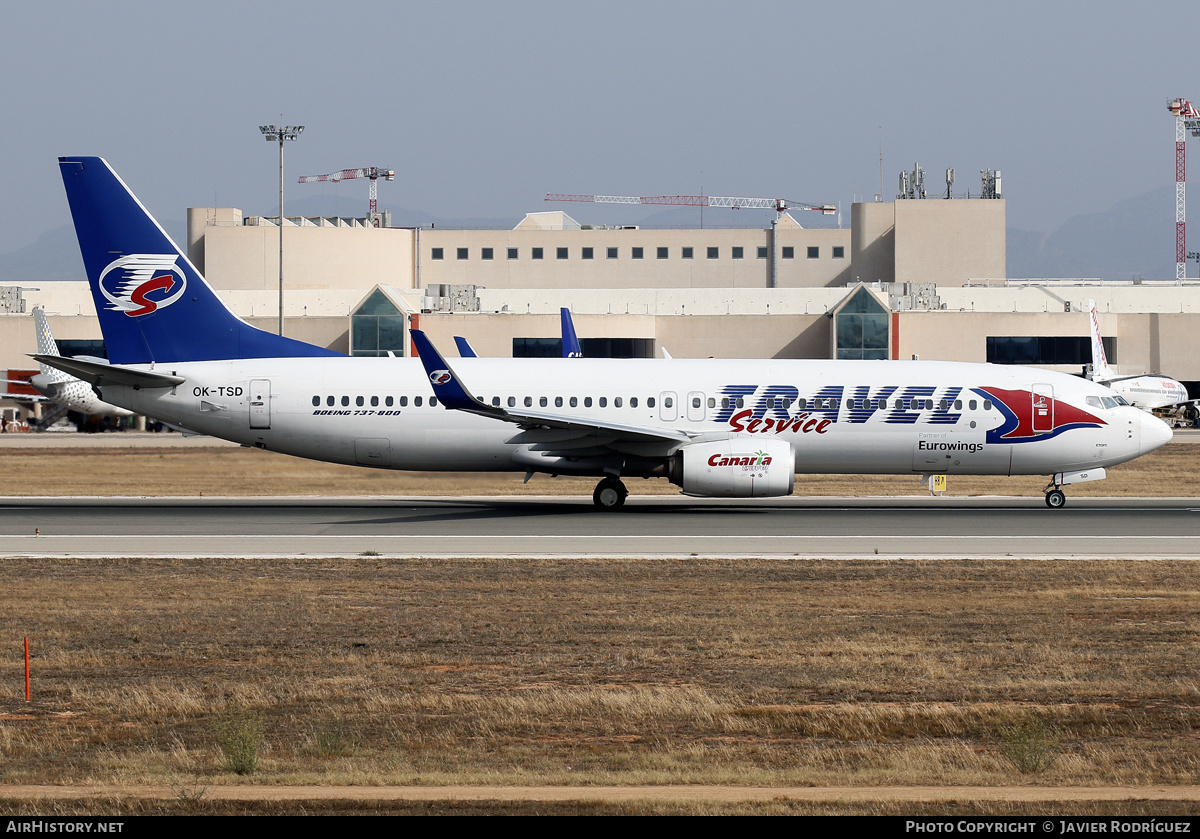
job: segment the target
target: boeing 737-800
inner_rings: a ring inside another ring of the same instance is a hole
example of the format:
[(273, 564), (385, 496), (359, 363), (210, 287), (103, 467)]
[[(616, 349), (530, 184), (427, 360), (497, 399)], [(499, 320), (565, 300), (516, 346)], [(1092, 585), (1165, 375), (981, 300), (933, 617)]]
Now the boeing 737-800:
[(625, 502), (627, 477), (666, 477), (694, 497), (760, 497), (789, 495), (796, 473), (1048, 475), (1047, 504), (1062, 507), (1065, 484), (1104, 478), (1106, 468), (1161, 447), (1172, 435), (1162, 421), (1114, 399), (1108, 388), (1076, 377), (1030, 368), (930, 361), (509, 359), (477, 358), (444, 359), (420, 330), (411, 333), (420, 358), (355, 358), (256, 329), (234, 315), (103, 159), (71, 156), (60, 165), (108, 352), (109, 364), (39, 355), (39, 359), (91, 382), (105, 400), (171, 424), (268, 450), (326, 461), (395, 469), (574, 474), (601, 478), (593, 496), (596, 506), (615, 509)]

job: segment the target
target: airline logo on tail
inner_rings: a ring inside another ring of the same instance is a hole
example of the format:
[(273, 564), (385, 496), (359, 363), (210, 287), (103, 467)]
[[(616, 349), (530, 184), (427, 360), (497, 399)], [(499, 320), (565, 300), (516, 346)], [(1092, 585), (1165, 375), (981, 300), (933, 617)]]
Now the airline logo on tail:
[(448, 383), (453, 378), (447, 369), (440, 369), (429, 374), (430, 381), (435, 385), (443, 385)]
[(119, 258), (108, 265), (101, 273), (98, 284), (102, 294), (109, 302), (108, 310), (122, 312), (131, 317), (143, 316), (176, 302), (183, 294), (186, 288), (186, 280), (183, 272), (176, 263), (177, 255), (159, 254), (133, 254)]

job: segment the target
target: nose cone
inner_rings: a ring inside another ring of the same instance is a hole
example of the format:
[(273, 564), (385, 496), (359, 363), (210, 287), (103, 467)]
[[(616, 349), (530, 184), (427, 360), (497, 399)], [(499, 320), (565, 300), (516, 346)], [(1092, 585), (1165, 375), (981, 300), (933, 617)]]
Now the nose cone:
[(1166, 422), (1144, 411), (1141, 418), (1139, 454), (1146, 454), (1159, 448), (1167, 443), (1172, 439), (1173, 433), (1171, 428)]

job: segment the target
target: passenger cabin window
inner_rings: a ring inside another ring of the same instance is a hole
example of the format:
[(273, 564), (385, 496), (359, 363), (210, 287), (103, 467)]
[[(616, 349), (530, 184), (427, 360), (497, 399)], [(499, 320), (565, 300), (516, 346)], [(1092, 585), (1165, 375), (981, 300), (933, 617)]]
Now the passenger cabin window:
[(557, 396), (554, 403), (556, 407), (563, 407), (563, 399), (561, 396)]
[(592, 407), (593, 402), (592, 397), (584, 397), (584, 407), (588, 408)]
[(602, 408), (607, 407), (607, 397), (600, 397), (598, 401), (598, 407)]
[(422, 396), (416, 396), (413, 400), (414, 407), (422, 407)]
[(623, 402), (622, 397), (614, 397), (614, 407), (619, 408), (623, 406)]
[(400, 396), (399, 399), (399, 405), (402, 407), (407, 407), (408, 403), (408, 396)]

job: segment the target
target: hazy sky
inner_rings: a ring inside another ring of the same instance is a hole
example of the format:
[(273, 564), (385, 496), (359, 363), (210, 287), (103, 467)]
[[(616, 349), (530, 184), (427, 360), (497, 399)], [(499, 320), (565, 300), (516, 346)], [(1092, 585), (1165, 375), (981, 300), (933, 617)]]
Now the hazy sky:
[[(186, 206), (231, 206), (266, 215), (277, 202), (277, 147), (264, 142), (256, 126), (280, 120), (307, 125), (303, 137), (287, 146), (288, 196), (312, 196), (323, 187), (295, 184), (296, 176), (376, 164), (396, 169), (397, 181), (380, 185), (381, 206), (418, 208), (440, 217), (511, 217), (550, 207), (541, 200), (550, 191), (643, 195), (695, 193), (771, 197), (843, 204), (878, 193), (881, 138), (884, 194), (893, 198), (899, 172), (921, 163), (931, 195), (944, 191), (944, 168), (956, 168), (956, 191), (978, 191), (980, 168), (1002, 169), (1009, 226), (1048, 232), (1070, 217), (1174, 182), (1174, 124), (1164, 105), (1173, 96), (1200, 98), (1197, 52), (1172, 33), (1195, 29), (1191, 3), (1052, 2), (1019, 0), (979, 5), (957, 2), (488, 2), (85, 2), (25, 3), (0, 0), (0, 149), (5, 155), (0, 214), (0, 252), (9, 252), (70, 221), (55, 158), (62, 153), (105, 156), (156, 216), (182, 220)], [(366, 198), (364, 181), (339, 185), (336, 195)], [(590, 205), (555, 205), (586, 221)], [(1200, 143), (1189, 141), (1194, 171), (1200, 171)], [(1193, 216), (1200, 225), (1200, 190), (1195, 190)]]

